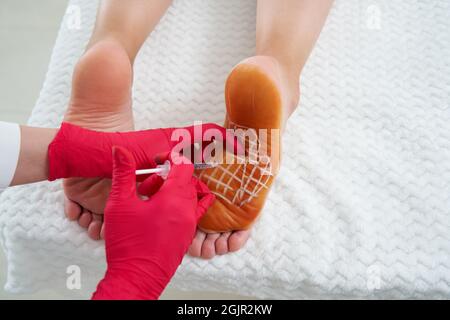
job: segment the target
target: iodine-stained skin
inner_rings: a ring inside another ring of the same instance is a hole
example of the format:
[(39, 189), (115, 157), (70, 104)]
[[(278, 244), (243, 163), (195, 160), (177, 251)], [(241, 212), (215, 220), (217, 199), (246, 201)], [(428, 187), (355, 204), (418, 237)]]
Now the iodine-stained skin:
[[(227, 79), (225, 91), (227, 114), (225, 126), (229, 128), (251, 130), (246, 140), (246, 153), (243, 165), (237, 162), (237, 158), (234, 164), (225, 163), (213, 168), (197, 172), (200, 178), (216, 196), (216, 201), (199, 223), (199, 227), (206, 232), (224, 232), (249, 229), (261, 212), (270, 189), (279, 168), (280, 132), (283, 125), (283, 101), (281, 91), (280, 75), (275, 61), (268, 57), (255, 57), (246, 60), (236, 66), (232, 71)], [(259, 148), (255, 144), (265, 147), (266, 155), (272, 157), (261, 159), (257, 158)], [(259, 134), (264, 132), (267, 134), (263, 137)], [(250, 161), (256, 159), (256, 163)]]

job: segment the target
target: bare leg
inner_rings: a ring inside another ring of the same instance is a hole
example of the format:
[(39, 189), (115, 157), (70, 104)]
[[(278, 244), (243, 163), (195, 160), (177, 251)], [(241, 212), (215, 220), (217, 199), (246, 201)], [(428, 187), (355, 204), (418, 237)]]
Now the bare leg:
[(285, 0), (281, 1), (269, 0), (258, 0), (257, 11), (256, 40), (256, 54), (259, 55), (273, 57), (279, 64), (284, 80), (286, 100), (286, 111), (288, 116), (294, 111), (297, 106), (299, 97), (299, 78), (302, 70), (318, 38), (334, 0)]
[[(135, 58), (142, 44), (156, 25), (170, 4), (172, 0), (103, 0), (100, 5), (93, 34), (88, 45), (85, 53), (80, 59), (74, 71), (72, 86), (72, 94), (64, 120), (88, 128), (103, 131), (125, 131), (132, 130), (134, 126), (131, 105), (132, 67)], [(67, 217), (72, 220), (77, 220), (80, 225), (87, 228), (89, 236), (94, 239), (100, 239), (102, 229), (103, 211), (110, 190), (110, 180), (104, 179), (65, 179), (63, 183), (66, 197), (65, 212)]]
[(95, 27), (87, 48), (88, 49), (97, 43), (108, 38), (119, 42), (127, 52), (131, 62), (133, 62), (141, 46), (150, 33), (155, 27), (173, 0), (129, 0), (125, 1), (121, 0), (103, 0), (100, 5), (96, 21)]
[[(299, 86), (299, 77), (320, 33), (332, 4), (334, 0), (258, 0), (257, 11), (256, 40), (256, 55), (246, 59), (233, 69), (227, 82), (227, 88), (233, 87), (237, 88), (233, 93), (230, 89), (226, 94), (231, 100), (235, 97), (235, 103), (227, 104), (227, 122), (231, 120), (236, 124), (257, 129), (262, 127), (258, 120), (258, 116), (262, 119), (273, 118), (274, 106), (267, 103), (267, 91), (259, 97), (256, 88), (260, 85), (267, 86), (269, 83), (277, 88), (272, 100), (281, 100), (279, 108), (281, 123), (273, 123), (272, 128), (283, 128), (288, 118), (297, 107), (300, 95)], [(208, 233), (198, 230), (190, 251), (190, 255), (211, 258), (217, 254), (222, 254), (240, 249), (246, 242), (250, 234), (249, 230), (220, 233)], [(253, 103), (254, 116), (250, 117), (246, 114), (236, 119), (230, 119), (230, 104), (234, 114), (245, 113), (235, 109), (240, 107), (238, 101), (248, 101), (247, 105)], [(223, 207), (213, 206), (207, 214), (232, 214), (224, 212)], [(262, 208), (263, 198), (252, 203), (253, 207)], [(214, 190), (214, 185), (209, 184), (210, 189), (214, 192), (220, 193), (221, 189)], [(248, 92), (253, 93), (246, 100)], [(235, 212), (244, 209), (236, 208)], [(272, 108), (271, 112), (267, 112), (268, 108)], [(247, 78), (246, 73), (252, 73)]]

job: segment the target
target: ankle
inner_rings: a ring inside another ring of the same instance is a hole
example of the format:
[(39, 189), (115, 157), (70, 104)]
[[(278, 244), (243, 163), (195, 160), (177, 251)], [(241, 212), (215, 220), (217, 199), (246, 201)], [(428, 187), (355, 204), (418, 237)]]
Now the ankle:
[(294, 63), (288, 62), (284, 60), (271, 57), (276, 63), (278, 71), (280, 75), (280, 79), (284, 92), (284, 103), (285, 111), (288, 118), (297, 108), (300, 96), (300, 75), (301, 67)]

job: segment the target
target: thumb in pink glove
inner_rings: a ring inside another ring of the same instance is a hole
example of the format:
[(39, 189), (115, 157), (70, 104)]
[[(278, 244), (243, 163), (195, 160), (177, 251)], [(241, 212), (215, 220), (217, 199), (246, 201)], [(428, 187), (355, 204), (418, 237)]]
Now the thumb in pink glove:
[(136, 165), (131, 153), (121, 147), (113, 147), (113, 179), (111, 192), (105, 211), (105, 239), (106, 255), (108, 267), (104, 279), (100, 282), (92, 299), (157, 299), (164, 289), (180, 264), (192, 241), (198, 221), (215, 199), (204, 184), (192, 176), (194, 168), (192, 164), (173, 164), (168, 176), (164, 182), (159, 176), (152, 175), (140, 185), (140, 191), (149, 196), (149, 200), (143, 200), (138, 197), (136, 191)]

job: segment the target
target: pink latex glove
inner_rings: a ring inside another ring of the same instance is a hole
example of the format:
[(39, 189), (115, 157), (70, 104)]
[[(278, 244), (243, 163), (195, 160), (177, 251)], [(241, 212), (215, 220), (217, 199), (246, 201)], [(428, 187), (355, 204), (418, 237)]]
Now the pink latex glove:
[(130, 152), (120, 147), (113, 147), (113, 177), (111, 193), (105, 209), (105, 239), (106, 255), (108, 267), (104, 279), (99, 283), (96, 291), (93, 295), (93, 299), (157, 299), (164, 289), (180, 264), (192, 241), (199, 218), (203, 215), (214, 200), (213, 196), (205, 185), (192, 176), (194, 168), (192, 164), (173, 164), (165, 182), (158, 175), (152, 175), (139, 186), (139, 192), (151, 197), (147, 200), (142, 200), (137, 196), (136, 189), (135, 162)]
[[(237, 139), (223, 127), (211, 123), (181, 128), (164, 128), (127, 132), (100, 132), (86, 129), (64, 122), (48, 149), (49, 167), (48, 180), (52, 181), (59, 178), (82, 177), (87, 178), (100, 177), (111, 178), (112, 164), (111, 151), (113, 146), (121, 146), (129, 150), (136, 162), (137, 170), (156, 166), (154, 160), (156, 155), (171, 152), (174, 147), (189, 146), (195, 143), (201, 143), (203, 148), (212, 142), (203, 135), (207, 130), (221, 135), (221, 139), (215, 138), (226, 146), (230, 146), (232, 152), (242, 152), (242, 148)], [(185, 129), (181, 132), (189, 135), (188, 140), (184, 136), (176, 141), (172, 141), (172, 134), (178, 129)]]

